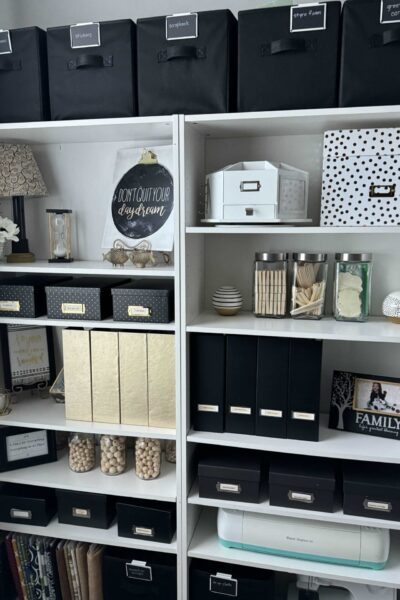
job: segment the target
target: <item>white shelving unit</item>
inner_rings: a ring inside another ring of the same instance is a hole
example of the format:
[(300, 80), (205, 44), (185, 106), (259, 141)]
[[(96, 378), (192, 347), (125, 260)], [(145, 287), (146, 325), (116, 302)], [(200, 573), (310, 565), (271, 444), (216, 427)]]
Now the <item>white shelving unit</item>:
[(121, 322), (110, 319), (105, 319), (101, 321), (66, 319), (48, 319), (47, 317), (27, 318), (22, 318), (0, 317), (0, 324), (23, 325), (28, 325), (44, 327), (52, 327), (61, 328), (65, 327), (94, 329), (95, 328), (121, 330), (135, 330), (158, 331), (175, 331), (175, 325), (173, 322), (169, 323), (139, 323)]
[(87, 275), (127, 277), (139, 277), (144, 278), (148, 277), (161, 278), (173, 278), (175, 275), (175, 270), (173, 266), (168, 265), (142, 269), (127, 265), (122, 268), (114, 267), (109, 262), (75, 260), (73, 263), (50, 263), (46, 260), (36, 260), (36, 262), (25, 264), (8, 264), (6, 263), (2, 265), (2, 272), (9, 273), (39, 274), (74, 275)]

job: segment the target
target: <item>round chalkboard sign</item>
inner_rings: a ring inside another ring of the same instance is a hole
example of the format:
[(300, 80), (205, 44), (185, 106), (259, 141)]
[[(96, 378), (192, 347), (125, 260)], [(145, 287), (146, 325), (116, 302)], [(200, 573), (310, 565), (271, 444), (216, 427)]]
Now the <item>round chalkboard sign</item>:
[(146, 238), (160, 230), (169, 218), (173, 208), (173, 180), (169, 171), (163, 166), (157, 163), (149, 164), (139, 163), (128, 171), (119, 182), (115, 190), (112, 202), (112, 215), (115, 226), (121, 234), (129, 238), (136, 239)]

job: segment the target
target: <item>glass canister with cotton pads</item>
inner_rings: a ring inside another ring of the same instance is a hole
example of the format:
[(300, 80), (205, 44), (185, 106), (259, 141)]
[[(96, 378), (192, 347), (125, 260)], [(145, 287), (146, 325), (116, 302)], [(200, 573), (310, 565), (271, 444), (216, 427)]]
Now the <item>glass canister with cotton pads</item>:
[(292, 283), (291, 316), (296, 319), (308, 319), (317, 320), (322, 318), (324, 314), (327, 278), (328, 272), (327, 254), (321, 253), (302, 252), (293, 254), (293, 279)]
[(335, 268), (334, 301), (334, 315), (336, 320), (345, 321), (349, 321), (364, 322), (368, 319), (370, 307), (372, 264), (372, 254), (368, 253), (339, 253), (334, 256), (336, 261)]

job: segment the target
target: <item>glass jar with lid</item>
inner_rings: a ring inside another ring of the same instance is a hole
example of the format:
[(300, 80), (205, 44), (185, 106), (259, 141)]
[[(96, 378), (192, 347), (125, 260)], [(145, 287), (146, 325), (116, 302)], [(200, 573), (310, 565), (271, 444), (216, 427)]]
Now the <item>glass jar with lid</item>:
[(253, 306), (253, 313), (258, 317), (268, 317), (281, 318), (285, 316), (287, 303), (287, 285), (288, 257), (288, 253), (277, 253), (259, 252), (255, 254), (254, 271)]
[(135, 445), (135, 456), (136, 474), (140, 479), (147, 480), (151, 480), (155, 479), (160, 475), (161, 469), (161, 445), (160, 440), (148, 438), (137, 438)]
[(87, 472), (91, 470), (95, 467), (95, 439), (92, 434), (80, 433), (71, 433), (69, 437), (69, 466), (72, 471), (79, 473)]
[(324, 313), (326, 289), (328, 269), (327, 256), (325, 253), (293, 253), (293, 281), (292, 285), (291, 316), (296, 319), (321, 319)]
[(102, 435), (100, 439), (101, 461), (101, 471), (107, 475), (118, 475), (124, 473), (126, 469), (127, 456), (126, 447), (126, 438), (122, 436), (112, 435)]
[(334, 300), (334, 315), (336, 320), (364, 322), (368, 319), (370, 306), (372, 263), (372, 254), (368, 253), (343, 253), (334, 255), (336, 260), (335, 269)]

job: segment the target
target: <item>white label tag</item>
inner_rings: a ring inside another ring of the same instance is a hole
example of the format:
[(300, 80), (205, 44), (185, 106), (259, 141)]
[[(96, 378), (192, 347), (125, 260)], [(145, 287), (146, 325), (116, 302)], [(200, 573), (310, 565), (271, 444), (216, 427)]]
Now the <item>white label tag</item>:
[(75, 303), (62, 303), (61, 308), (63, 314), (74, 314), (83, 315), (86, 313), (86, 309), (85, 304)]
[(148, 566), (146, 562), (138, 561), (133, 561), (130, 563), (126, 563), (126, 574), (127, 578), (151, 582), (152, 580), (152, 567)]
[(70, 28), (70, 32), (71, 48), (74, 49), (97, 47), (101, 45), (100, 32), (100, 27), (99, 23), (79, 23), (81, 24), (72, 25)]
[(381, 24), (388, 23), (396, 23), (400, 22), (400, 2), (391, 0), (381, 0), (380, 21)]
[(149, 537), (154, 537), (154, 529), (149, 528), (139, 527), (134, 526), (133, 529), (134, 536), (135, 535), (137, 535)]
[(314, 495), (312, 494), (303, 493), (299, 492), (289, 491), (288, 495), (290, 500), (295, 501), (307, 503), (313, 503), (314, 501)]
[(0, 28), (0, 55), (7, 54), (11, 54), (12, 52), (12, 48), (10, 34), (9, 30), (1, 30)]
[(49, 451), (47, 436), (47, 431), (43, 430), (28, 433), (6, 436), (6, 453), (8, 462), (13, 462), (47, 455)]
[(198, 13), (183, 13), (169, 16), (166, 17), (166, 39), (169, 41), (187, 39), (193, 39), (198, 37)]
[(220, 406), (216, 405), (198, 404), (197, 407), (198, 412), (202, 412), (217, 413), (219, 412), (219, 407)]
[(250, 407), (234, 406), (230, 406), (230, 408), (229, 409), (231, 414), (246, 415), (251, 415), (252, 413), (252, 411)]
[(230, 493), (239, 494), (241, 493), (241, 486), (238, 484), (221, 483), (217, 483), (217, 491), (220, 492)]
[(131, 316), (146, 317), (150, 317), (151, 315), (151, 309), (147, 307), (139, 306), (128, 306), (128, 316), (133, 317)]
[(234, 597), (238, 597), (238, 580), (232, 578), (232, 575), (229, 575), (221, 573), (217, 573), (216, 575), (210, 575), (209, 586), (209, 590), (211, 593), (228, 596)]
[(20, 302), (18, 301), (0, 301), (0, 311), (17, 312), (21, 311), (20, 310)]
[(366, 500), (364, 503), (365, 508), (367, 509), (380, 511), (385, 512), (391, 512), (392, 508), (392, 504), (389, 502), (384, 502), (370, 501)]
[(325, 3), (316, 3), (314, 4), (300, 4), (296, 6), (292, 6), (290, 12), (290, 32), (297, 32), (326, 30), (326, 15), (327, 7)]
[(299, 412), (292, 412), (292, 418), (296, 420), (311, 421), (315, 421), (315, 413)]
[(91, 513), (90, 509), (85, 509), (74, 507), (73, 506), (72, 513), (74, 517), (82, 518), (85, 518), (90, 519), (91, 515)]
[(32, 512), (28, 510), (12, 509), (11, 508), (10, 513), (11, 518), (29, 520), (33, 519), (32, 518)]
[(266, 409), (260, 409), (260, 416), (264, 417), (281, 418), (283, 417), (283, 412), (278, 410)]

